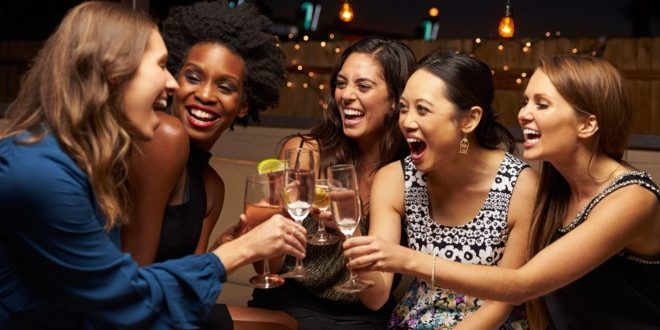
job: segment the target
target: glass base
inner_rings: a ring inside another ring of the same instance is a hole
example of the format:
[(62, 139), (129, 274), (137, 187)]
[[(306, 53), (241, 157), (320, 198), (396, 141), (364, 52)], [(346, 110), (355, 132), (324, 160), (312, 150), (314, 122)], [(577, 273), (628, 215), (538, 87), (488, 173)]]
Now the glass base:
[(281, 275), (281, 277), (286, 278), (288, 278), (301, 279), (306, 277), (308, 273), (306, 269), (302, 267), (296, 267), (290, 271)]
[(284, 278), (278, 275), (274, 274), (262, 274), (251, 277), (249, 281), (253, 287), (264, 289), (276, 288), (284, 284), (285, 280)]
[(363, 280), (356, 277), (351, 277), (346, 281), (334, 287), (334, 290), (345, 293), (356, 293), (370, 288), (374, 286), (374, 281), (368, 280)]
[(328, 233), (324, 231), (322, 232), (318, 232), (318, 231), (315, 233), (307, 236), (307, 243), (311, 245), (323, 246), (328, 245), (332, 245), (339, 241), (340, 239), (338, 236)]

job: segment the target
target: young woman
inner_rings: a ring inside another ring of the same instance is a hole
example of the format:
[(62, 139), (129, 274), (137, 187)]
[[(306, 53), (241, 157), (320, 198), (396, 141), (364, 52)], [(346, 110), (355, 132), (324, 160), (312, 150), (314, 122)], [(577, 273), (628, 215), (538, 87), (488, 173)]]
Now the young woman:
[(0, 207), (3, 211), (0, 226), (0, 325), (10, 328), (102, 328), (113, 327), (168, 328), (194, 328), (200, 326), (215, 301), (227, 274), (243, 264), (285, 253), (303, 256), (305, 238), (294, 232), (303, 228), (279, 216), (209, 253), (138, 269), (131, 256), (120, 252), (118, 225), (129, 215), (130, 204), (125, 182), (127, 170), (126, 160), (132, 151), (132, 139), (151, 139), (160, 121), (153, 110), (165, 107), (167, 96), (177, 88), (177, 83), (165, 67), (168, 53), (155, 25), (145, 16), (112, 2), (87, 2), (72, 9), (55, 32), (47, 41), (24, 78), (18, 97), (9, 107), (9, 126), (0, 134)]
[[(360, 185), (360, 193), (363, 204), (363, 218), (359, 229), (366, 234), (369, 226), (369, 192), (375, 171), (382, 166), (403, 156), (405, 149), (405, 142), (396, 126), (397, 118), (395, 107), (415, 61), (411, 50), (401, 42), (371, 36), (359, 41), (344, 51), (331, 78), (332, 98), (321, 123), (313, 127), (309, 135), (289, 138), (284, 144), (282, 150), (301, 147), (315, 151), (318, 176), (324, 177), (328, 166), (347, 163), (355, 165)], [(339, 293), (332, 288), (347, 278), (348, 274), (342, 254), (341, 244), (337, 243), (329, 246), (307, 246), (307, 256), (303, 261), (310, 276), (300, 280), (287, 280), (282, 288), (254, 291), (252, 306), (262, 307), (286, 311), (296, 318), (301, 329), (349, 327), (353, 329), (381, 329), (385, 327), (394, 302), (392, 298), (378, 311), (371, 311), (361, 304), (356, 295)], [(294, 265), (293, 258), (287, 258), (283, 268), (283, 257), (271, 261), (271, 270), (289, 271)], [(308, 217), (303, 224), (308, 228), (316, 228), (316, 221)]]
[(270, 21), (258, 12), (254, 6), (247, 3), (231, 8), (223, 1), (195, 3), (191, 5), (173, 8), (163, 23), (163, 36), (172, 54), (167, 64), (177, 76), (179, 87), (174, 93), (170, 116), (162, 112), (158, 114), (162, 122), (152, 140), (138, 142), (139, 151), (133, 154), (131, 160), (131, 194), (135, 206), (130, 216), (133, 221), (122, 229), (123, 249), (128, 252), (142, 265), (206, 252), (210, 235), (222, 209), (225, 191), (223, 180), (209, 164), (210, 150), (224, 131), (238, 119), (249, 115), (256, 120), (260, 111), (277, 104), (285, 77), (284, 56), (270, 31)]
[[(469, 56), (452, 52), (435, 52), (422, 59), (407, 83), (399, 104), (399, 125), (410, 147), (410, 155), (400, 162), (395, 162), (384, 167), (377, 173), (372, 189), (372, 205), (377, 205), (372, 212), (372, 225), (368, 233), (396, 245), (403, 229), (409, 249), (425, 254), (437, 256), (464, 263), (517, 268), (524, 263), (527, 236), (532, 204), (528, 197), (536, 187), (535, 174), (521, 161), (513, 156), (514, 142), (508, 131), (496, 121), (492, 103), (494, 92), (490, 70), (486, 64)], [(478, 299), (416, 279), (393, 313), (388, 327), (421, 329), (436, 328), (496, 328), (503, 323), (512, 309), (511, 305)], [(378, 308), (386, 301), (394, 276), (390, 273), (370, 274), (377, 287), (364, 291), (360, 296), (363, 302), (372, 309)], [(519, 313), (505, 323), (512, 328), (515, 322), (525, 324)]]
[(660, 225), (658, 218), (658, 201), (660, 191), (647, 174), (632, 168), (622, 160), (628, 139), (632, 111), (623, 78), (609, 63), (602, 59), (570, 56), (552, 56), (541, 60), (525, 91), (525, 103), (517, 118), (524, 131), (524, 156), (529, 159), (544, 161), (534, 210), (529, 247), (530, 260), (519, 269), (466, 265), (399, 247), (375, 236), (352, 239), (345, 243), (346, 255), (354, 259), (349, 264), (358, 270), (399, 271), (414, 274), (430, 283), (482, 298), (514, 303), (541, 297), (528, 314), (534, 328), (569, 329), (657, 329), (660, 324)]

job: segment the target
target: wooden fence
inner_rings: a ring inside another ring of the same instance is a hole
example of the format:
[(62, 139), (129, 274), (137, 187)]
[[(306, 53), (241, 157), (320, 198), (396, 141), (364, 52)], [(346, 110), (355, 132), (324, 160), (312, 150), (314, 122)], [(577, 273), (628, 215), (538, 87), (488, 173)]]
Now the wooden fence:
[[(472, 54), (485, 62), (492, 68), (496, 92), (494, 107), (501, 115), (501, 120), (505, 125), (516, 126), (516, 118), (524, 86), (541, 56), (555, 54), (593, 54), (604, 57), (620, 70), (627, 79), (634, 107), (633, 134), (660, 135), (660, 38), (620, 39), (579, 39), (557, 38), (555, 39), (530, 40), (527, 48), (525, 40), (510, 41), (484, 40), (478, 43), (473, 39), (452, 39), (427, 42), (420, 40), (404, 40), (419, 58), (438, 48), (451, 49)], [(279, 107), (268, 114), (276, 116), (320, 117), (329, 93), (329, 78), (340, 52), (353, 42), (328, 40), (303, 42), (281, 42), (280, 46), (286, 55), (289, 74), (287, 86), (284, 90)], [(40, 47), (40, 43), (14, 42), (0, 43), (0, 102), (10, 102), (18, 92), (19, 79), (29, 61)]]

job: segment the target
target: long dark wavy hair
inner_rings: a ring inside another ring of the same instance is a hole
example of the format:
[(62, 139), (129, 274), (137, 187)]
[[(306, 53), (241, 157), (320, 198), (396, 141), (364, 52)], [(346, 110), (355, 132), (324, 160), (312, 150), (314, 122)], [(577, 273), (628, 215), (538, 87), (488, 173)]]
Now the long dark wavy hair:
[[(321, 159), (319, 170), (324, 174), (327, 167), (337, 164), (353, 164), (359, 169), (359, 151), (355, 142), (344, 134), (340, 111), (334, 97), (337, 81), (337, 76), (349, 55), (356, 53), (369, 54), (381, 65), (388, 92), (389, 97), (393, 104), (398, 104), (402, 92), (415, 64), (414, 55), (409, 47), (401, 42), (380, 37), (369, 37), (362, 39), (346, 49), (342, 53), (331, 77), (330, 84), (332, 94), (329, 99), (328, 108), (324, 112), (322, 120), (311, 129), (309, 135), (302, 137), (306, 140), (317, 140)], [(380, 157), (378, 166), (372, 171), (374, 171), (391, 162), (401, 158), (407, 153), (407, 146), (398, 127), (398, 112), (394, 108), (386, 116), (383, 124), (384, 133), (380, 140)]]
[[(541, 59), (538, 67), (549, 79), (558, 92), (571, 106), (578, 116), (596, 115), (599, 128), (597, 132), (592, 155), (603, 154), (625, 165), (622, 158), (627, 147), (632, 117), (632, 107), (623, 77), (613, 66), (603, 59), (591, 57), (567, 56), (550, 56)], [(544, 161), (542, 165), (540, 182), (535, 203), (529, 238), (528, 258), (531, 258), (551, 243), (554, 235), (560, 227), (565, 215), (571, 192), (569, 185), (562, 175), (550, 162)], [(530, 324), (535, 329), (545, 329), (547, 325), (547, 312), (543, 301), (537, 298), (526, 303)]]
[(475, 130), (475, 139), (478, 145), (487, 149), (494, 149), (504, 146), (507, 151), (511, 153), (515, 152), (515, 142), (511, 133), (497, 121), (498, 113), (493, 109), (492, 104), (494, 93), (491, 70), (488, 65), (474, 57), (452, 51), (438, 50), (421, 59), (415, 70), (425, 70), (440, 78), (445, 84), (445, 93), (448, 100), (455, 105), (460, 113), (467, 113), (472, 107), (477, 106), (482, 108), (482, 116)]

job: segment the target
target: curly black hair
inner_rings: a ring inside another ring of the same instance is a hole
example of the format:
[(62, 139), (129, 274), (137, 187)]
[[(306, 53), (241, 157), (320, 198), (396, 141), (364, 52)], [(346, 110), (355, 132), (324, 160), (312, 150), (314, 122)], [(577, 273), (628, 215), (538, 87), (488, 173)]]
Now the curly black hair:
[(162, 33), (170, 54), (167, 65), (169, 70), (176, 76), (183, 65), (190, 49), (199, 43), (217, 43), (225, 46), (240, 56), (245, 61), (245, 96), (249, 107), (248, 116), (235, 120), (245, 126), (250, 118), (255, 122), (259, 122), (259, 111), (278, 105), (281, 88), (286, 80), (285, 55), (276, 44), (277, 40), (270, 30), (272, 23), (269, 18), (260, 14), (255, 6), (247, 2), (230, 9), (225, 0), (211, 2), (199, 2), (186, 6), (172, 8), (167, 17), (162, 23)]

